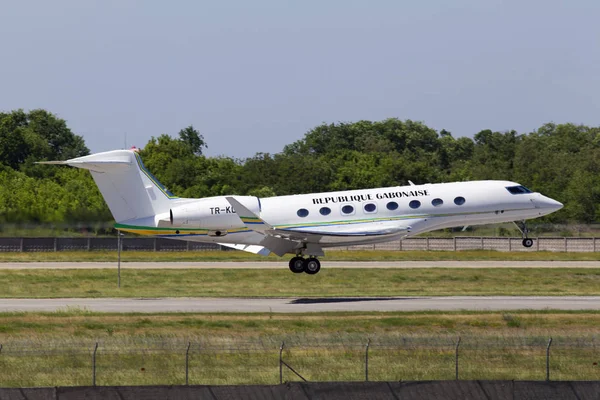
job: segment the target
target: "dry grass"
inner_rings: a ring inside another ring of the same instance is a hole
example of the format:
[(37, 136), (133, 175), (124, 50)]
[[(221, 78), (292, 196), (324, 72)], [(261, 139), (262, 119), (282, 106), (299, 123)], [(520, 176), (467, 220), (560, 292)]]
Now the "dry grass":
[(97, 339), (141, 337), (168, 337), (182, 339), (192, 337), (224, 337), (253, 340), (261, 336), (316, 336), (331, 337), (342, 331), (346, 337), (391, 336), (402, 334), (452, 335), (511, 335), (516, 332), (536, 336), (557, 334), (569, 336), (600, 333), (600, 312), (587, 311), (575, 312), (542, 311), (500, 313), (496, 312), (426, 312), (357, 313), (293, 314), (203, 314), (181, 313), (148, 314), (142, 313), (110, 314), (89, 312), (83, 309), (70, 309), (54, 313), (0, 313), (0, 343), (17, 338), (27, 338), (33, 341), (42, 340), (50, 337), (68, 341), (72, 338)]
[[(278, 357), (280, 342), (285, 341), (283, 359), (309, 380), (364, 380), (365, 341), (370, 337), (369, 362), (371, 380), (400, 380), (453, 379), (456, 337), (462, 336), (459, 357), (461, 379), (543, 379), (545, 375), (545, 347), (549, 336), (554, 338), (551, 353), (551, 371), (553, 379), (597, 379), (599, 374), (600, 348), (597, 344), (600, 333), (600, 312), (517, 312), (509, 314), (486, 312), (375, 313), (286, 315), (272, 314), (231, 315), (215, 314), (182, 314), (144, 315), (99, 314), (73, 309), (58, 313), (0, 314), (0, 326), (11, 328), (0, 333), (0, 343), (4, 344), (0, 359), (0, 386), (87, 385), (91, 383), (91, 361), (94, 342), (100, 342), (97, 357), (97, 383), (101, 385), (158, 384), (183, 384), (185, 377), (185, 351), (190, 341), (190, 384), (278, 383), (279, 371)], [(291, 372), (284, 368), (284, 380), (298, 380)]]

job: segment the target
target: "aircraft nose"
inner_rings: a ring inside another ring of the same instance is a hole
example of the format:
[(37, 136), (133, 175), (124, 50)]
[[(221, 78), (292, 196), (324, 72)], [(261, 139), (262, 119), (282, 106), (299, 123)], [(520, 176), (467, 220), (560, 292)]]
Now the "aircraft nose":
[(556, 211), (562, 208), (563, 208), (563, 204), (555, 200), (545, 196), (541, 195), (540, 194), (540, 198), (537, 201), (538, 205), (542, 208), (547, 209), (554, 211)]

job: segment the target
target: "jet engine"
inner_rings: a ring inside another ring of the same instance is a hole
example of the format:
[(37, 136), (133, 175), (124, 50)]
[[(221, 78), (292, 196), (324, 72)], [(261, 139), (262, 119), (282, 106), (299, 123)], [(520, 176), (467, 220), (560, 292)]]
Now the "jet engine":
[[(170, 225), (174, 227), (191, 228), (198, 228), (209, 229), (209, 234), (214, 232), (214, 236), (220, 236), (226, 234), (225, 230), (242, 224), (235, 210), (227, 200), (222, 196), (190, 201), (170, 209), (169, 214)], [(260, 213), (260, 202), (258, 198), (251, 196), (235, 196), (236, 199), (253, 212)]]

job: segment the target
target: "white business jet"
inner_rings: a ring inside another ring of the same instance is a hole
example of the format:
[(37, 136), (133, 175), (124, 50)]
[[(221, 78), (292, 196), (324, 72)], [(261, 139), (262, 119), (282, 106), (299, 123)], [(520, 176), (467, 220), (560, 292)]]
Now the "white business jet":
[(443, 228), (520, 221), (524, 247), (531, 247), (533, 242), (527, 235), (525, 220), (546, 215), (562, 208), (561, 203), (514, 182), (506, 181), (477, 181), (416, 185), (382, 188), (260, 198), (252, 196), (220, 196), (200, 199), (178, 198), (170, 192), (145, 168), (136, 149), (110, 151), (63, 161), (39, 162), (43, 164), (62, 164), (89, 170), (101, 192), (116, 222), (115, 229), (139, 234), (191, 241), (217, 243), (221, 245), (262, 255), (273, 253), (278, 255), (293, 254), (288, 267), (295, 273), (316, 274), (320, 269), (320, 262), (316, 257), (324, 255), (323, 249), (327, 247), (377, 243), (401, 239), (425, 232)]

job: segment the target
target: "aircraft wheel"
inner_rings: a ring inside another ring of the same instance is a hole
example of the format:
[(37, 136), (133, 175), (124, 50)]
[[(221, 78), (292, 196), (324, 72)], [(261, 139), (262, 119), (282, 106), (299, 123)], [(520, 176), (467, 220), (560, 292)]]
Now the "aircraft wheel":
[(523, 239), (522, 243), (524, 247), (529, 248), (533, 246), (533, 239), (528, 238), (524, 238), (526, 239)]
[(300, 273), (304, 272), (304, 270), (305, 260), (301, 257), (296, 256), (291, 259), (289, 263), (289, 268), (292, 272), (296, 273)]
[(308, 274), (313, 275), (319, 272), (320, 270), (320, 261), (316, 258), (309, 258), (305, 260), (304, 271)]

